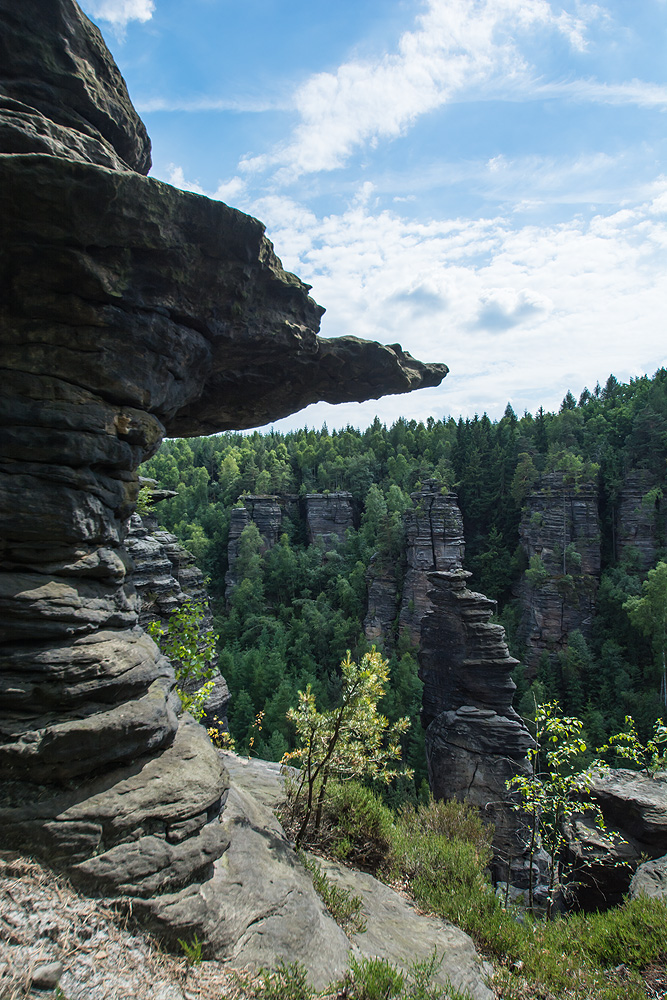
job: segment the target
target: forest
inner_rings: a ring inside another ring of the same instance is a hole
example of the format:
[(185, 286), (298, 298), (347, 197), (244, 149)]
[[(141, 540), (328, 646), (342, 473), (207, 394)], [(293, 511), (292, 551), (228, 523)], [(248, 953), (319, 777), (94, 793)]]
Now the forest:
[[(160, 503), (156, 516), (194, 555), (208, 579), (219, 643), (219, 666), (230, 687), (229, 726), (238, 747), (275, 761), (294, 745), (294, 730), (285, 713), (297, 702), (297, 693), (311, 683), (319, 705), (334, 705), (340, 686), (339, 665), (349, 649), (355, 659), (369, 649), (362, 625), (367, 606), (367, 576), (371, 559), (395, 566), (397, 582), (405, 555), (404, 514), (411, 506), (410, 495), (430, 479), (456, 494), (463, 518), (466, 544), (465, 567), (473, 573), (471, 587), (498, 601), (498, 619), (505, 627), (511, 652), (520, 661), (524, 660), (519, 603), (522, 581), (537, 589), (545, 571), (538, 558), (528, 559), (518, 532), (531, 495), (550, 473), (557, 473), (575, 489), (596, 488), (602, 561), (595, 593), (595, 612), (587, 636), (574, 629), (564, 649), (545, 651), (536, 664), (517, 667), (515, 706), (528, 718), (535, 700), (557, 699), (565, 713), (582, 717), (589, 743), (594, 746), (624, 727), (626, 714), (633, 716), (644, 739), (665, 710), (656, 642), (633, 622), (623, 604), (640, 593), (649, 568), (630, 545), (618, 553), (615, 516), (623, 486), (632, 470), (639, 470), (645, 488), (639, 504), (651, 514), (653, 564), (665, 558), (665, 491), (667, 462), (667, 368), (623, 384), (613, 377), (576, 397), (568, 391), (558, 411), (516, 414), (508, 403), (502, 418), (399, 420), (388, 428), (377, 419), (365, 431), (354, 428), (220, 434), (210, 438), (168, 440), (139, 472), (177, 495)], [(404, 759), (415, 772), (414, 782), (391, 793), (400, 798), (424, 796), (426, 789), (417, 651), (406, 634), (395, 634), (385, 650), (390, 662), (390, 686), (380, 708), (391, 722), (409, 714), (413, 724), (404, 738)], [(225, 579), (231, 510), (243, 503), (243, 495), (289, 495), (295, 499), (278, 543), (267, 550), (255, 524), (250, 523), (241, 536), (234, 572), (238, 582), (226, 602)], [(299, 503), (308, 493), (350, 492), (356, 519), (338, 546), (309, 545)], [(562, 555), (564, 583), (576, 576), (582, 558), (571, 545)]]

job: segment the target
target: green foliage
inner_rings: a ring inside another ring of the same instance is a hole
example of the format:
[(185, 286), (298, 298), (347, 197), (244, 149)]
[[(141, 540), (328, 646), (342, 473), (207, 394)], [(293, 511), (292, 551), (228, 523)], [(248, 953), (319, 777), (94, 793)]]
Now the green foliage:
[[(538, 830), (542, 842), (551, 859), (547, 915), (551, 916), (555, 892), (564, 887), (562, 855), (565, 844), (564, 826), (575, 811), (588, 813), (599, 830), (604, 831), (605, 825), (599, 806), (592, 800), (590, 789), (591, 774), (581, 762), (588, 748), (584, 738), (582, 721), (578, 718), (561, 716), (558, 703), (548, 702), (535, 707), (535, 745), (528, 750), (527, 756), (531, 769), (529, 774), (518, 774), (507, 782), (508, 789), (518, 792), (519, 800), (516, 807), (525, 811), (529, 817), (528, 849), (531, 861), (539, 845)], [(529, 889), (529, 908), (533, 907), (532, 877)]]
[[(393, 812), (384, 804), (376, 791), (356, 781), (339, 782), (331, 780), (323, 807), (320, 825), (317, 830), (310, 828), (307, 832), (308, 842), (321, 851), (362, 868), (374, 870), (381, 866), (389, 855), (393, 836), (394, 818)], [(292, 787), (284, 817), (285, 825), (296, 830), (302, 822), (306, 802), (295, 798), (296, 787)]]
[(147, 485), (140, 488), (137, 496), (136, 505), (136, 510), (139, 515), (144, 515), (154, 512), (155, 506), (152, 500), (153, 492), (150, 486)]
[(642, 585), (643, 596), (630, 597), (623, 606), (633, 624), (651, 639), (659, 672), (661, 686), (660, 695), (662, 703), (667, 707), (667, 562), (659, 562), (655, 568), (649, 571), (648, 577)]
[(525, 572), (525, 577), (531, 587), (538, 589), (545, 584), (549, 578), (549, 574), (539, 554), (535, 554), (530, 558), (529, 567)]
[(258, 977), (251, 977), (250, 973), (233, 972), (236, 985), (241, 995), (251, 1000), (313, 1000), (318, 995), (308, 981), (306, 968), (298, 962), (286, 964), (281, 960), (274, 970), (260, 969)]
[(299, 705), (286, 714), (295, 725), (299, 747), (285, 756), (285, 761), (298, 761), (302, 771), (301, 782), (295, 798), (305, 789), (306, 803), (303, 821), (296, 837), (297, 846), (302, 842), (315, 804), (315, 794), (317, 788), (317, 804), (315, 816), (315, 830), (319, 827), (329, 777), (334, 776), (340, 780), (363, 777), (390, 782), (401, 773), (406, 774), (405, 768), (394, 768), (392, 762), (401, 760), (400, 736), (409, 728), (409, 719), (402, 718), (390, 726), (387, 718), (378, 712), (378, 701), (383, 697), (388, 679), (388, 664), (374, 648), (357, 664), (351, 660), (349, 650), (341, 665), (341, 692), (339, 705), (332, 710), (318, 711), (311, 684), (299, 694)]
[(203, 959), (202, 947), (202, 943), (195, 934), (191, 942), (185, 940), (179, 937), (178, 942), (186, 958), (187, 964), (191, 966), (196, 966), (200, 965)]
[(634, 721), (631, 716), (626, 716), (624, 731), (612, 735), (602, 747), (598, 748), (598, 752), (604, 756), (608, 755), (611, 751), (615, 758), (634, 763), (644, 770), (649, 777), (667, 765), (667, 728), (664, 724), (662, 719), (656, 720), (653, 737), (643, 745), (639, 739)]
[(435, 952), (427, 959), (410, 963), (404, 972), (385, 959), (351, 957), (349, 970), (341, 980), (330, 984), (319, 994), (308, 983), (306, 969), (299, 963), (286, 964), (281, 961), (274, 971), (260, 970), (258, 977), (238, 971), (233, 973), (239, 995), (250, 1000), (329, 1000), (336, 997), (346, 1000), (470, 1000), (470, 993), (456, 989), (449, 984), (443, 986), (433, 981), (443, 961)]
[[(212, 662), (215, 656), (216, 634), (202, 630), (205, 613), (203, 606), (187, 601), (169, 617), (166, 629), (157, 621), (150, 623), (146, 629), (158, 645), (162, 653), (170, 659), (175, 670), (177, 691), (184, 711), (188, 711), (196, 720), (201, 718), (214, 685), (212, 678), (215, 672)], [(188, 691), (187, 688), (202, 682), (196, 691)]]
[[(658, 547), (666, 545), (664, 484), (667, 453), (667, 369), (662, 369), (652, 378), (642, 377), (623, 384), (612, 377), (598, 390), (569, 395), (560, 412), (516, 415), (509, 406), (498, 422), (484, 415), (467, 420), (399, 420), (389, 428), (377, 420), (365, 430), (298, 429), (289, 433), (228, 433), (209, 438), (167, 441), (141, 471), (178, 494), (158, 506), (161, 523), (194, 551), (217, 599), (223, 602), (231, 509), (245, 492), (294, 494), (343, 489), (353, 493), (361, 522), (332, 553), (308, 544), (303, 511), (294, 504), (283, 521), (284, 537), (268, 552), (258, 543), (241, 564), (244, 575), (229, 607), (216, 620), (223, 671), (231, 689), (230, 726), (240, 751), (247, 752), (252, 719), (264, 709), (264, 729), (255, 746), (275, 756), (283, 745), (295, 748), (295, 730), (284, 714), (310, 682), (320, 707), (336, 705), (340, 690), (339, 664), (348, 648), (356, 661), (366, 652), (361, 623), (366, 612), (366, 576), (370, 563), (402, 581), (403, 514), (418, 483), (435, 478), (442, 488), (455, 488), (464, 519), (467, 567), (474, 572), (473, 586), (500, 601), (499, 616), (505, 625), (512, 616), (512, 592), (527, 566), (527, 557), (517, 542), (521, 509), (546, 470), (556, 469), (576, 488), (599, 477), (603, 568), (587, 655), (581, 657), (571, 641), (563, 655), (550, 654), (548, 667), (542, 666), (533, 692), (521, 692), (522, 710), (528, 710), (533, 696), (559, 700), (565, 714), (582, 716), (589, 742), (597, 746), (622, 727), (625, 715), (633, 715), (640, 741), (649, 738), (656, 720), (666, 712), (659, 694), (661, 665), (650, 634), (645, 635), (622, 608), (629, 598), (643, 595), (641, 565), (626, 546), (622, 566), (615, 548), (619, 492), (629, 471), (639, 470), (643, 478), (641, 516), (650, 522)], [(419, 714), (420, 686), (415, 659), (399, 668), (402, 653), (393, 635), (395, 653), (381, 710), (392, 721), (409, 714), (413, 728), (401, 738), (403, 761), (416, 770), (414, 781), (400, 779), (385, 792), (386, 800), (398, 804), (403, 796), (416, 803), (425, 772)], [(580, 553), (562, 540), (560, 579), (553, 578), (566, 600), (578, 599), (582, 582)], [(549, 580), (548, 567), (536, 565), (527, 569), (536, 587)]]
[(315, 890), (322, 900), (330, 914), (347, 935), (361, 933), (366, 930), (366, 922), (362, 913), (362, 899), (348, 891), (337, 886), (326, 874), (314, 858), (310, 858), (302, 851), (298, 851), (298, 857), (304, 867), (310, 872)]

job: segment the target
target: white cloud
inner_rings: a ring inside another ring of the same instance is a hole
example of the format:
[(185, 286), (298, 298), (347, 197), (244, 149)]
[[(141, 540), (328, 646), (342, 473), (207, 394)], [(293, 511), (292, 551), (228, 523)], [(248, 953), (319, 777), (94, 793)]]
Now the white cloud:
[(497, 80), (509, 82), (528, 77), (528, 67), (518, 48), (517, 37), (529, 31), (548, 30), (562, 35), (578, 51), (585, 47), (585, 21), (560, 10), (557, 14), (547, 0), (428, 0), (426, 12), (417, 19), (417, 26), (400, 37), (397, 50), (373, 61), (350, 61), (340, 66), (335, 73), (323, 72), (310, 77), (295, 93), (294, 99), (300, 120), (289, 142), (271, 153), (244, 159), (239, 167), (250, 172), (278, 166), (278, 180), (290, 182), (304, 173), (340, 168), (360, 145), (400, 136), (417, 117), (434, 110), (468, 89)]
[(212, 196), (214, 199), (222, 201), (228, 204), (240, 198), (244, 193), (246, 188), (246, 184), (244, 180), (237, 176), (236, 176), (225, 182), (220, 182), (215, 192)]
[(663, 109), (667, 108), (667, 86), (651, 83), (636, 79), (616, 84), (611, 84), (592, 79), (581, 79), (579, 80), (547, 83), (535, 87), (534, 94), (535, 98), (556, 98), (569, 97), (578, 101), (621, 106), (626, 105), (649, 108)]
[(196, 182), (190, 182), (185, 179), (184, 172), (182, 167), (174, 164), (169, 164), (168, 168), (168, 182), (178, 188), (187, 191), (204, 195), (208, 193)]
[(513, 220), (502, 217), (475, 220), (449, 219), (423, 224), (357, 203), (341, 214), (318, 218), (291, 200), (274, 197), (246, 207), (262, 218), (284, 264), (314, 286), (312, 295), (327, 308), (321, 328), (326, 337), (350, 334), (387, 343), (397, 342), (421, 360), (445, 361), (452, 371), (440, 388), (404, 397), (331, 409), (322, 403), (288, 419), (289, 427), (328, 421), (330, 426), (370, 423), (376, 413), (389, 422), (401, 414), (423, 420), (429, 415), (488, 413), (500, 417), (509, 398), (519, 413), (540, 406), (557, 407), (569, 387), (576, 393), (613, 372), (621, 379), (652, 371), (667, 361), (664, 337), (664, 303), (667, 299), (664, 257), (667, 240), (667, 218), (661, 214), (667, 183), (659, 177), (644, 201), (586, 219), (576, 217), (561, 224), (514, 226)]
[(145, 22), (151, 19), (155, 8), (154, 0), (87, 0), (84, 5), (87, 11), (95, 18), (109, 22), (116, 28), (123, 30), (131, 20)]
[(160, 97), (139, 99), (134, 103), (140, 113), (170, 112), (206, 112), (210, 111), (244, 113), (258, 113), (291, 109), (291, 102), (272, 99), (238, 98), (221, 98), (205, 96), (190, 98), (168, 98)]

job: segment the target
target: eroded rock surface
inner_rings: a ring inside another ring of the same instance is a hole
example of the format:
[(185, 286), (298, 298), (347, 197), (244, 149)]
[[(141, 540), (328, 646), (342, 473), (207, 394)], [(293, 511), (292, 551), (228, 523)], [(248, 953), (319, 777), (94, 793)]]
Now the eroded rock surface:
[[(261, 815), (261, 810), (274, 809), (284, 800), (280, 765), (225, 753), (224, 757), (232, 779), (231, 804), (233, 796), (246, 801), (238, 814), (233, 804), (228, 805), (231, 848), (216, 866), (216, 874), (210, 884), (211, 891), (223, 890), (231, 898), (229, 919), (240, 921), (243, 932), (236, 936), (242, 942), (234, 959), (250, 966), (271, 963), (276, 953), (287, 962), (297, 958), (307, 965), (315, 982), (325, 984), (332, 969), (347, 967), (350, 955), (381, 958), (406, 969), (416, 960), (429, 960), (435, 948), (441, 963), (434, 980), (443, 985), (447, 983), (476, 1000), (492, 1000), (493, 994), (486, 982), (492, 969), (480, 959), (469, 936), (444, 920), (419, 914), (411, 903), (394, 890), (368, 874), (321, 858), (316, 859), (332, 882), (342, 889), (360, 897), (367, 931), (352, 934), (349, 941), (338, 927), (323, 920), (319, 902), (311, 900), (310, 878), (296, 860), (275, 817)], [(247, 898), (262, 892), (256, 887), (261, 880), (268, 880), (276, 900), (270, 920), (260, 920), (258, 926), (246, 931)], [(286, 892), (291, 885), (303, 908), (294, 917), (294, 927), (283, 926), (274, 918), (293, 913)], [(241, 838), (242, 816), (249, 816), (252, 833)], [(317, 946), (304, 950), (302, 936), (312, 936)]]
[(602, 835), (585, 816), (575, 815), (567, 830), (569, 860), (573, 863), (575, 872), (575, 896), (579, 906), (589, 910), (602, 909), (618, 904), (629, 890), (635, 874), (646, 858), (655, 859), (664, 854), (667, 844), (667, 772), (659, 772), (653, 776), (623, 768), (593, 771), (590, 782), (591, 797), (600, 807), (607, 829)]
[(509, 881), (517, 885), (527, 884), (528, 877), (526, 844), (529, 819), (519, 810), (515, 810), (516, 797), (505, 788), (506, 781), (530, 769), (525, 755), (534, 742), (512, 705), (515, 686), (510, 675), (517, 663), (509, 654), (502, 626), (489, 622), (497, 603), (468, 589), (469, 572), (459, 569), (449, 572), (429, 573), (431, 610), (421, 623), (420, 676), (424, 682), (422, 717), (426, 730), (426, 750), (430, 784), (435, 798), (456, 798), (480, 807), (483, 816), (495, 826), (493, 843), (495, 876)]
[(667, 900), (667, 855), (660, 858), (645, 862), (638, 867), (632, 879), (630, 886), (630, 895), (633, 899), (644, 895), (650, 898), (656, 898)]
[(432, 587), (428, 574), (433, 571), (451, 571), (461, 568), (465, 551), (462, 517), (454, 494), (442, 492), (440, 484), (434, 480), (428, 480), (421, 491), (410, 494), (414, 506), (403, 515), (406, 538), (406, 566), (399, 619), (399, 629), (408, 633), (414, 643), (419, 643), (422, 621), (430, 609), (429, 591)]
[(526, 578), (520, 584), (519, 597), (522, 614), (520, 636), (526, 647), (526, 665), (534, 668), (545, 651), (549, 653), (563, 649), (571, 632), (578, 629), (586, 637), (590, 636), (601, 566), (600, 529), (598, 514), (598, 492), (596, 483), (567, 483), (563, 473), (550, 473), (542, 476), (536, 489), (527, 499), (519, 530), (521, 544), (528, 560), (537, 556), (543, 569), (543, 579), (531, 584)]
[(325, 548), (329, 548), (345, 540), (345, 532), (354, 525), (354, 514), (351, 494), (344, 491), (336, 491), (325, 494), (307, 494), (306, 499), (306, 519), (309, 542), (314, 545), (319, 539)]
[(419, 364), (399, 349), (349, 338), (325, 341), (317, 336), (322, 309), (308, 296), (308, 286), (284, 271), (260, 222), (223, 205), (145, 177), (150, 163), (148, 139), (101, 35), (71, 0), (0, 0), (2, 59), (0, 63), (0, 352), (2, 358), (0, 488), (0, 686), (1, 842), (58, 860), (86, 883), (135, 899), (158, 924), (194, 931), (212, 919), (200, 893), (227, 841), (217, 816), (228, 782), (218, 756), (199, 725), (178, 717), (172, 668), (138, 625), (138, 608), (125, 541), (138, 490), (136, 467), (155, 452), (164, 434), (189, 435), (262, 424), (316, 401), (361, 400), (441, 382), (446, 366)]
[(615, 545), (617, 557), (621, 560), (625, 557), (632, 559), (639, 570), (645, 572), (654, 567), (658, 561), (659, 539), (664, 539), (667, 525), (667, 505), (663, 496), (655, 490), (661, 485), (648, 469), (636, 469), (630, 471), (626, 476), (619, 492), (615, 513)]

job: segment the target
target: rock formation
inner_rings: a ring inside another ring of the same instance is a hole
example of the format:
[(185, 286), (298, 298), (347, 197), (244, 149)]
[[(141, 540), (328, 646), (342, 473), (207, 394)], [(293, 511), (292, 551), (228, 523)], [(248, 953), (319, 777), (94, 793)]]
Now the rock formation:
[(619, 561), (629, 557), (636, 562), (636, 568), (644, 573), (655, 566), (658, 560), (658, 551), (665, 543), (667, 528), (667, 504), (666, 499), (658, 495), (651, 497), (651, 490), (660, 485), (647, 469), (634, 469), (627, 474), (620, 489), (615, 510), (614, 527), (615, 554)]
[(652, 898), (667, 900), (667, 854), (659, 858), (645, 862), (638, 867), (632, 879), (630, 886), (630, 898), (635, 899), (643, 895)]
[(66, 866), (73, 877), (102, 891), (132, 898), (134, 907), (176, 937), (195, 933), (215, 951), (215, 864), (228, 843), (218, 815), (228, 784), (225, 772), (202, 727), (179, 715), (172, 668), (138, 625), (138, 603), (125, 546), (127, 523), (138, 493), (137, 465), (156, 451), (164, 434), (191, 435), (263, 424), (318, 400), (359, 400), (440, 383), (447, 367), (421, 364), (399, 349), (347, 337), (329, 341), (317, 337), (322, 310), (308, 295), (308, 286), (284, 271), (259, 222), (223, 205), (148, 178), (150, 143), (100, 34), (72, 0), (1, 0), (0, 146), (0, 341), (2, 357), (0, 532), (0, 693), (1, 842)]
[(563, 473), (543, 474), (536, 489), (527, 499), (519, 530), (520, 542), (528, 560), (539, 560), (542, 576), (532, 581), (524, 577), (518, 592), (522, 615), (519, 634), (526, 647), (526, 666), (534, 668), (543, 652), (552, 653), (566, 647), (568, 634), (578, 628), (586, 638), (590, 635), (601, 565), (597, 486), (593, 483), (567, 484)]
[[(204, 610), (203, 628), (205, 633), (212, 631), (212, 612), (203, 574), (196, 564), (194, 556), (182, 546), (174, 535), (157, 527), (157, 519), (151, 514), (139, 515), (135, 513), (130, 518), (125, 547), (132, 561), (133, 582), (140, 600), (138, 622), (143, 627), (154, 621), (160, 621), (162, 625), (168, 625), (169, 617), (187, 602), (193, 602)], [(228, 726), (226, 716), (230, 693), (226, 681), (219, 672), (213, 676), (214, 687), (204, 706), (203, 716), (199, 721), (205, 727), (215, 726), (226, 730)], [(189, 694), (200, 688), (203, 681), (198, 681), (185, 687)], [(153, 495), (166, 494), (171, 491), (158, 491)]]
[[(394, 641), (394, 628), (398, 617), (398, 631), (407, 634), (415, 645), (419, 643), (422, 619), (430, 610), (429, 592), (432, 586), (427, 575), (433, 571), (445, 571), (461, 568), (464, 554), (463, 521), (454, 493), (443, 493), (441, 485), (437, 480), (427, 480), (421, 490), (411, 494), (412, 506), (403, 516), (405, 535), (405, 568), (387, 565), (386, 561), (376, 557), (370, 565), (367, 577), (368, 595), (368, 611), (364, 624), (365, 637), (371, 641), (379, 641), (389, 649)], [(399, 590), (402, 595), (399, 608)]]
[(399, 608), (398, 596), (397, 567), (384, 563), (376, 554), (370, 562), (366, 577), (368, 596), (367, 611), (363, 624), (365, 637), (370, 642), (379, 644), (386, 650), (392, 649), (394, 642), (394, 630)]
[(528, 818), (514, 808), (517, 798), (506, 789), (506, 781), (519, 773), (530, 773), (526, 753), (534, 743), (522, 721), (511, 706), (515, 687), (510, 675), (517, 663), (509, 654), (502, 626), (489, 622), (497, 603), (468, 589), (467, 582), (471, 574), (461, 569), (429, 573), (431, 609), (421, 625), (420, 676), (424, 683), (422, 719), (426, 729), (426, 751), (431, 790), (436, 798), (457, 799), (479, 806), (485, 819), (494, 824), (494, 876), (517, 885), (528, 885), (528, 859), (526, 850)]
[[(589, 785), (593, 799), (600, 807), (607, 829), (603, 836), (585, 816), (575, 815), (567, 828), (569, 861), (574, 867), (575, 896), (578, 906), (588, 910), (604, 909), (621, 903), (632, 882), (637, 886), (642, 879), (633, 879), (634, 874), (647, 858), (655, 860), (664, 854), (667, 843), (667, 771), (659, 772), (651, 777), (639, 772), (621, 768), (593, 771)], [(648, 868), (647, 879), (655, 871)]]
[(345, 540), (345, 532), (354, 525), (354, 516), (351, 493), (343, 491), (337, 491), (324, 494), (306, 494), (306, 519), (309, 543), (313, 544), (320, 540), (326, 549)]
[[(241, 534), (249, 524), (255, 523), (262, 539), (263, 551), (271, 549), (279, 539), (282, 529), (285, 501), (276, 496), (245, 495), (241, 498), (243, 505), (232, 508), (231, 512), (227, 551), (228, 559), (228, 568), (225, 578), (225, 597), (228, 602), (239, 581), (235, 569), (240, 549)], [(289, 501), (295, 502), (295, 498), (289, 497)]]
[(432, 571), (448, 571), (461, 568), (464, 555), (463, 523), (455, 495), (451, 493), (443, 494), (439, 483), (435, 480), (428, 480), (420, 491), (410, 495), (414, 506), (404, 514), (407, 566), (404, 580), (399, 618), (399, 629), (401, 633), (406, 630), (415, 644), (419, 642), (422, 620), (430, 609), (429, 593), (431, 586), (429, 575)]

